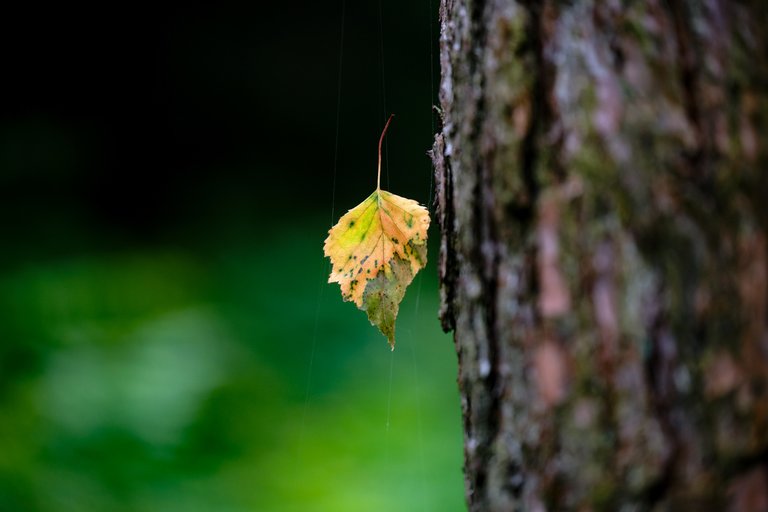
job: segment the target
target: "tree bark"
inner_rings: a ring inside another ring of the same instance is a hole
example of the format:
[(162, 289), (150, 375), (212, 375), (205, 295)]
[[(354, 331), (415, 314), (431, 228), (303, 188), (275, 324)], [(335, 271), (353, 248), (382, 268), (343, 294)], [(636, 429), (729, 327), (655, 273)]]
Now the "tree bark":
[(768, 510), (768, 132), (768, 10), (762, 1), (704, 0), (588, 1), (441, 0), (441, 103), (443, 124), (433, 149), (441, 240), (440, 268), (443, 327), (455, 333), (464, 426), (466, 491), (470, 511), (639, 510)]

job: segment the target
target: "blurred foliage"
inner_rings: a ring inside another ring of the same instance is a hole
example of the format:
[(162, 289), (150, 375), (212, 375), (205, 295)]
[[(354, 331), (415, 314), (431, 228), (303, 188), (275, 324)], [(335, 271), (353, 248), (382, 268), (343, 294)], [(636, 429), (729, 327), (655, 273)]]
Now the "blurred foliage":
[(437, 296), (434, 269), (428, 268), (406, 297), (398, 324), (398, 347), (391, 353), (385, 339), (349, 304), (341, 303), (334, 285), (325, 284), (326, 262), (320, 257), (324, 226), (289, 225), (264, 236), (258, 244), (233, 246), (201, 253), (167, 250), (95, 255), (22, 265), (5, 271), (0, 278), (1, 345), (0, 416), (0, 511), (291, 511), (462, 510), (461, 441), (454, 357), (449, 337), (440, 333), (435, 317)]

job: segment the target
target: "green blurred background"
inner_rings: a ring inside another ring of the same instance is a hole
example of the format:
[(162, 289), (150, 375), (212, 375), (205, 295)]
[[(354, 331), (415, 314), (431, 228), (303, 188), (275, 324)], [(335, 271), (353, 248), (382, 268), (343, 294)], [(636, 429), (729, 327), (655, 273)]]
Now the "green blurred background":
[(392, 192), (429, 202), (431, 165), (425, 154), (435, 128), (431, 107), (436, 100), (437, 0), (345, 2), (291, 1), (277, 5), (217, 3), (215, 7), (172, 5), (17, 7), (4, 11), (0, 39), (5, 87), (0, 122), (0, 512), (137, 511), (464, 511), (460, 428), (454, 347), (437, 323), (436, 230), (431, 228), (430, 265), (416, 278), (401, 308), (395, 352), (352, 304), (342, 302), (336, 285), (325, 284), (329, 264), (322, 258), (322, 242), (333, 219), (365, 198), (375, 185), (376, 142), (388, 112), (397, 115), (388, 135), (383, 182)]

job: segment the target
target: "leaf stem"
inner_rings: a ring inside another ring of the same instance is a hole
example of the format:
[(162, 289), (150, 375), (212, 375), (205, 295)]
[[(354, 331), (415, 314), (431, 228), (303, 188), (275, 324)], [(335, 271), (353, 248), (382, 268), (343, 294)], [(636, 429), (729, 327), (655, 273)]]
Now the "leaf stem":
[(382, 153), (381, 148), (382, 150), (382, 143), (387, 130), (389, 125), (391, 121), (395, 114), (391, 114), (386, 123), (381, 134), (378, 146), (378, 163), (377, 182), (377, 186), (376, 190), (379, 191), (380, 189), (381, 162), (382, 156), (381, 158)]

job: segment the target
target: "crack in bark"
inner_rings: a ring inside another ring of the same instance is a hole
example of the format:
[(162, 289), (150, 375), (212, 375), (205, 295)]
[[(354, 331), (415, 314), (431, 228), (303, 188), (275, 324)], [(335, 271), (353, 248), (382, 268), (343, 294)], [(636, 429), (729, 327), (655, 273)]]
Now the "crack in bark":
[[(685, 459), (685, 443), (679, 426), (675, 420), (675, 405), (679, 397), (673, 381), (678, 357), (676, 343), (660, 307), (649, 320), (651, 349), (645, 365), (646, 379), (650, 388), (649, 395), (652, 407), (670, 447), (658, 479), (642, 493), (641, 499), (650, 509), (667, 499)], [(664, 4), (673, 26), (677, 52), (676, 61), (684, 111), (689, 122), (694, 128), (696, 145), (695, 150), (684, 153), (688, 177), (699, 186), (705, 186), (711, 173), (706, 172), (710, 153), (705, 134), (704, 120), (699, 106), (698, 87), (698, 65), (693, 51), (694, 37), (688, 24), (688, 8), (683, 0), (665, 0)], [(664, 290), (656, 290), (658, 304), (663, 302)]]
[[(673, 384), (674, 354), (670, 354), (664, 343), (670, 343), (668, 330), (661, 311), (657, 310), (650, 321), (651, 329), (651, 352), (645, 363), (646, 380), (650, 385), (650, 391), (649, 395), (652, 407), (670, 447), (660, 476), (654, 483), (646, 489), (641, 498), (648, 508), (653, 508), (664, 500), (667, 496), (667, 491), (671, 488), (678, 469), (678, 462), (682, 447), (680, 435), (676, 427), (671, 408), (674, 401)], [(659, 303), (663, 298), (660, 290), (657, 294)]]
[[(486, 339), (482, 340), (486, 352), (489, 369), (484, 384), (489, 400), (478, 413), (483, 414), (482, 418), (470, 416), (477, 423), (485, 426), (484, 437), (480, 439), (475, 453), (476, 461), (489, 461), (494, 455), (493, 444), (498, 434), (500, 419), (498, 356), (498, 337), (496, 327), (497, 252), (495, 248), (496, 238), (493, 206), (492, 177), (490, 173), (486, 154), (481, 150), (472, 160), (473, 168), (471, 172), (477, 177), (472, 193), (474, 210), (472, 216), (474, 233), (478, 235), (479, 242), (471, 250), (471, 260), (482, 263), (482, 268), (475, 269), (480, 278), (481, 290), (477, 306), (481, 309), (485, 326)], [(485, 0), (474, 0), (470, 9), (472, 52), (468, 60), (469, 70), (475, 93), (471, 128), (467, 136), (469, 147), (482, 148), (485, 114), (485, 76), (483, 67), (486, 42), (486, 12), (487, 4)], [(475, 473), (473, 488), (474, 501), (470, 503), (470, 509), (474, 510), (488, 499), (488, 466), (481, 463)], [(483, 378), (483, 357), (481, 348), (480, 359), (472, 362), (481, 378)]]
[(434, 199), (434, 205), (440, 228), (441, 237), (438, 268), (440, 283), (440, 304), (439, 317), (443, 331), (448, 332), (455, 329), (455, 313), (453, 305), (455, 301), (457, 272), (456, 258), (455, 221), (453, 179), (450, 163), (445, 155), (445, 144), (441, 125), (432, 149), (428, 153), (432, 160), (434, 167), (434, 177), (436, 185), (436, 193)]
[(664, 0), (674, 27), (674, 37), (676, 42), (679, 79), (683, 94), (683, 104), (688, 120), (694, 128), (696, 134), (697, 146), (696, 151), (687, 155), (691, 170), (697, 169), (704, 163), (708, 148), (705, 132), (704, 120), (699, 106), (698, 83), (698, 66), (694, 52), (693, 54), (694, 37), (687, 23), (688, 15), (688, 9), (685, 2), (680, 0)]

